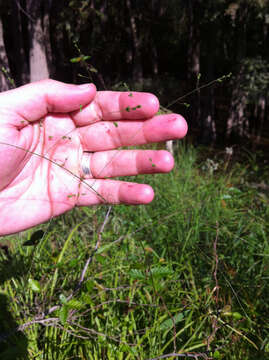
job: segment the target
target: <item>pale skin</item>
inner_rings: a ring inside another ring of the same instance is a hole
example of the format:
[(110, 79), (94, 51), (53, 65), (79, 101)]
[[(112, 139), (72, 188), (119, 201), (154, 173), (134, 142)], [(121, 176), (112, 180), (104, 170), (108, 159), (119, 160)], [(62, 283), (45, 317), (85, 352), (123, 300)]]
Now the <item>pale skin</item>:
[[(159, 101), (153, 94), (134, 92), (98, 92), (93, 84), (87, 84), (81, 87), (52, 80), (43, 80), (0, 94), (0, 236), (16, 233), (47, 221), (77, 206), (90, 206), (104, 203), (113, 204), (148, 204), (154, 199), (153, 189), (148, 185), (115, 180), (115, 177), (143, 174), (164, 173), (171, 171), (174, 165), (174, 159), (169, 152), (162, 150), (118, 150), (122, 147), (183, 138), (187, 132), (187, 123), (179, 114), (156, 115), (159, 108)], [(82, 152), (91, 152), (90, 161), (91, 176), (84, 177), (81, 167)]]

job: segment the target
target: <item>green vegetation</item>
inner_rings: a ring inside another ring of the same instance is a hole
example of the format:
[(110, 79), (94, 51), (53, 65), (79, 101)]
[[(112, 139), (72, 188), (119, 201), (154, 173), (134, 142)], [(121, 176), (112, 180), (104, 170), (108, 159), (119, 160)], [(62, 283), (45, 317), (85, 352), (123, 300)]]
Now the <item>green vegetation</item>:
[(88, 359), (92, 360), (109, 359), (159, 359), (161, 355), (172, 354), (167, 359), (174, 359), (173, 354), (180, 353), (185, 358), (220, 359), (266, 359), (269, 353), (268, 300), (269, 296), (268, 277), (268, 261), (269, 251), (268, 228), (269, 221), (268, 188), (263, 181), (268, 179), (269, 173), (268, 165), (259, 165), (255, 158), (249, 156), (240, 163), (236, 149), (226, 149), (226, 153), (212, 155), (203, 150), (183, 145), (176, 149), (176, 166), (171, 174), (140, 177), (136, 181), (150, 182), (157, 194), (152, 206), (120, 206), (77, 209), (35, 229), (2, 240), (0, 256), (0, 359)]
[[(269, 48), (268, 44), (269, 22), (269, 0), (153, 0), (149, 1), (127, 0), (16, 0), (0, 2), (0, 92), (5, 90), (48, 77), (69, 83), (94, 82), (98, 90), (111, 90), (112, 86), (124, 82), (131, 84), (132, 90), (153, 91), (158, 97), (161, 103), (172, 111), (182, 113), (188, 120), (192, 135), (195, 135), (201, 144), (227, 144), (249, 141), (253, 147), (268, 146), (269, 129), (267, 119), (269, 99)], [(225, 87), (217, 83), (226, 74)], [(173, 99), (184, 98), (184, 102), (173, 103)], [(200, 87), (204, 91), (198, 92), (192, 91)], [(203, 88), (210, 83), (215, 86)]]

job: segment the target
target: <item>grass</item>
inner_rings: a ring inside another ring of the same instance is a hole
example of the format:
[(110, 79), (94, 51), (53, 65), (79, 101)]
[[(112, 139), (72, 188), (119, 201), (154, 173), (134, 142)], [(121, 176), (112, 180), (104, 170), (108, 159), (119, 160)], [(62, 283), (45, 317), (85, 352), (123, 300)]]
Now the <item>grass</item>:
[[(194, 358), (209, 359), (269, 359), (269, 310), (268, 306), (269, 252), (268, 227), (269, 222), (268, 189), (258, 185), (268, 179), (268, 169), (257, 164), (256, 159), (250, 156), (242, 163), (236, 160), (236, 153), (232, 155), (205, 154), (204, 150), (182, 145), (177, 149), (175, 170), (170, 174), (140, 177), (135, 181), (151, 183), (157, 194), (152, 205), (144, 206), (121, 206), (77, 209), (42, 226), (2, 240), (7, 247), (0, 252), (0, 359), (65, 359), (113, 360)], [(34, 246), (24, 246), (25, 241), (33, 241), (33, 234), (37, 234)], [(83, 270), (87, 270), (82, 282), (80, 281)], [(39, 236), (36, 231), (41, 229), (45, 232)]]

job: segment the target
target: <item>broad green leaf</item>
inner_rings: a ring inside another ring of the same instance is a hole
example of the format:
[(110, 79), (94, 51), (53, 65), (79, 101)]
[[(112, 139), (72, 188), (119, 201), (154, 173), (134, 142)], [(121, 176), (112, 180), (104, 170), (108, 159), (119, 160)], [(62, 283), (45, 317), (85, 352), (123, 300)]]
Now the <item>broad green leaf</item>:
[(217, 350), (216, 350), (213, 355), (213, 358), (216, 359), (221, 359), (221, 355), (219, 351)]
[(62, 304), (67, 304), (67, 298), (64, 296), (66, 295), (60, 294), (59, 298)]
[(232, 315), (235, 320), (241, 320), (243, 317), (240, 313), (236, 312), (233, 312)]
[(41, 287), (39, 282), (38, 281), (31, 278), (29, 278), (28, 281), (28, 283), (32, 291), (40, 293), (38, 292), (41, 292)]
[(59, 313), (59, 318), (62, 324), (64, 325), (66, 322), (68, 315), (68, 307), (65, 305), (63, 305), (60, 310)]
[(176, 324), (184, 319), (189, 311), (185, 311), (181, 313), (179, 313), (172, 318), (170, 318), (164, 321), (160, 326), (160, 330), (165, 331), (163, 330), (167, 330), (171, 328)]

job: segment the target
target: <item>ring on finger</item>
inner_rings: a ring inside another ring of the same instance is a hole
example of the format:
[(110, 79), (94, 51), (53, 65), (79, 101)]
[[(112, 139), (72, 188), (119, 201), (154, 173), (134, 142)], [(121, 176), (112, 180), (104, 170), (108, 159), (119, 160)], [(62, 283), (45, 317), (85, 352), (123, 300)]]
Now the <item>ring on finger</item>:
[(81, 163), (81, 168), (83, 177), (86, 178), (92, 178), (91, 165), (91, 158), (93, 153), (91, 152), (83, 152)]

